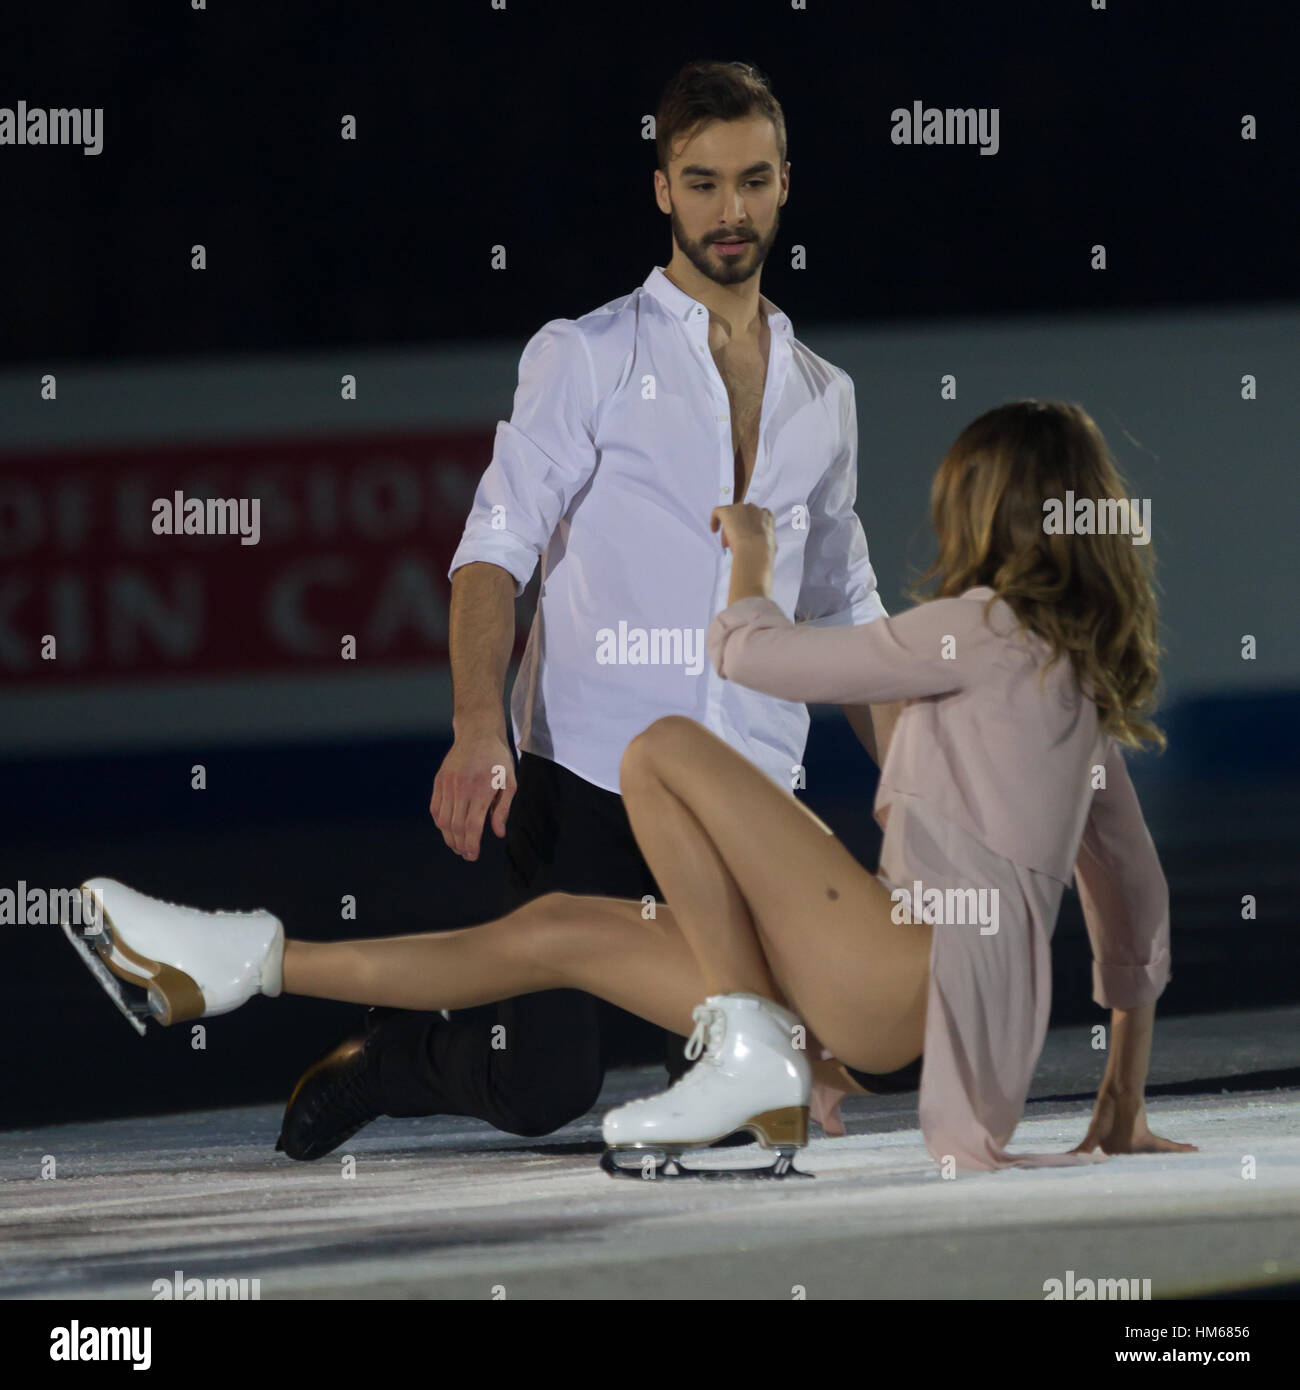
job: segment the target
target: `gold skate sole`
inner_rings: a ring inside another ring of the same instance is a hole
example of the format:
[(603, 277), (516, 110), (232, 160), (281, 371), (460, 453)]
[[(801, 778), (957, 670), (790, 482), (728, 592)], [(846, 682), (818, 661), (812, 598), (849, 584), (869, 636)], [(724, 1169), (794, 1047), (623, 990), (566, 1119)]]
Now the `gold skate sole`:
[(743, 1128), (748, 1129), (764, 1148), (794, 1145), (801, 1147), (806, 1146), (809, 1107), (786, 1107), (766, 1112), (752, 1118)]
[[(146, 990), (150, 1000), (150, 1012), (163, 1027), (202, 1017), (206, 1009), (201, 991), (192, 978), (174, 967), (146, 958), (129, 948), (115, 931), (110, 916), (100, 901), (101, 930), (87, 939), (105, 965), (115, 976), (129, 984)], [(141, 974), (133, 974), (113, 958), (114, 949), (130, 963), (140, 968)]]

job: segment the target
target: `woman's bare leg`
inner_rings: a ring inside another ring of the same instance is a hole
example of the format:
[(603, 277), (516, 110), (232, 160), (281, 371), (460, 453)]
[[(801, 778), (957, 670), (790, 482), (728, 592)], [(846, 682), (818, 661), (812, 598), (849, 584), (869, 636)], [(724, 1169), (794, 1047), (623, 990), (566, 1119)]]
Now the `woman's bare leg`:
[[(577, 986), (684, 1037), (692, 1030), (693, 1010), (708, 994), (696, 959), (667, 905), (656, 904), (654, 919), (646, 919), (641, 901), (551, 893), (531, 901), (500, 920), (460, 931), (333, 943), (286, 941), (283, 971), (285, 993), (424, 1011), (472, 1006), (543, 989)], [(815, 1078), (827, 1086), (869, 1094), (839, 1073), (837, 1063), (810, 1056)]]
[(423, 1010), (458, 1008), (549, 988), (578, 987), (683, 1035), (691, 1030), (691, 1009), (710, 993), (747, 990), (788, 1002), (836, 1057), (866, 1071), (887, 1072), (912, 1060), (922, 1048), (931, 927), (893, 924), (889, 894), (804, 807), (720, 739), (690, 719), (671, 717), (658, 721), (629, 745), (622, 768), (624, 797), (643, 854), (674, 908), (657, 905), (655, 920), (644, 920), (640, 901), (549, 894), (492, 923), (455, 932), (338, 943), (286, 943), (283, 988), (290, 993)]
[(698, 964), (670, 909), (656, 903), (654, 919), (645, 919), (641, 901), (549, 892), (497, 920), (467, 929), (397, 937), (321, 943), (287, 940), (282, 967), (284, 993), (422, 1011), (467, 1008), (542, 990), (578, 987), (683, 1036), (692, 1032), (692, 1011), (706, 995)]
[(717, 736), (693, 720), (674, 716), (657, 721), (628, 745), (621, 771), (622, 791), (638, 844), (698, 961), (709, 993), (749, 991), (786, 1001), (838, 1059), (866, 1071), (884, 1073), (911, 1062), (922, 1050), (932, 928), (926, 923), (893, 923), (890, 892), (857, 862), (816, 816)]

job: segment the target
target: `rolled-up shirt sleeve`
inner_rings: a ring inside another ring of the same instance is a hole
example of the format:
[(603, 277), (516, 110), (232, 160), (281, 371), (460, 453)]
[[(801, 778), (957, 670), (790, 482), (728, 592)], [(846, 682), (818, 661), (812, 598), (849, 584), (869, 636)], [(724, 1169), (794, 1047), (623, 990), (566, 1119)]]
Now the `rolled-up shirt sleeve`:
[(1094, 1002), (1105, 1008), (1131, 1009), (1155, 1002), (1171, 977), (1169, 888), (1118, 743), (1112, 743), (1104, 765), (1106, 785), (1094, 791), (1075, 866), (1075, 880), (1093, 952)]
[(858, 475), (858, 439), (855, 392), (851, 378), (841, 372), (839, 403), (840, 447), (835, 459), (808, 499), (808, 535), (805, 542), (803, 579), (795, 610), (797, 621), (812, 627), (834, 627), (866, 623), (887, 614), (880, 598), (864, 529), (855, 509)]
[(706, 647), (716, 672), (723, 678), (784, 700), (834, 704), (877, 703), (945, 694), (966, 688), (992, 650), (987, 629), (977, 625), (983, 606), (958, 599), (941, 599), (917, 606), (894, 618), (884, 617), (861, 625), (821, 629), (792, 622), (771, 599), (756, 596), (742, 599), (717, 614), (706, 632)]
[(574, 321), (559, 319), (548, 322), (528, 341), (521, 356), (511, 419), (498, 422), (492, 460), (480, 480), (466, 525), (448, 571), (449, 579), (459, 567), (472, 562), (491, 562), (508, 571), (516, 580), (516, 598), (522, 593), (559, 522), (595, 468), (594, 421), (597, 387), (591, 354)]

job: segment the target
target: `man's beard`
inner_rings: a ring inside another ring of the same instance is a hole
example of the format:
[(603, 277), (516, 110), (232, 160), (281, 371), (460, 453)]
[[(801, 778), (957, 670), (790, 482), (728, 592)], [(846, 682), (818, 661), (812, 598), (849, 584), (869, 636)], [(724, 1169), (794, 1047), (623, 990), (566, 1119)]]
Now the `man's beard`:
[(676, 245), (702, 275), (721, 285), (731, 285), (743, 282), (760, 270), (775, 240), (779, 226), (780, 216), (778, 208), (769, 232), (748, 243), (748, 248), (740, 253), (733, 261), (724, 260), (710, 248), (711, 240), (726, 239), (717, 233), (710, 233), (707, 241), (694, 242), (686, 237), (674, 205), (670, 212), (671, 231)]

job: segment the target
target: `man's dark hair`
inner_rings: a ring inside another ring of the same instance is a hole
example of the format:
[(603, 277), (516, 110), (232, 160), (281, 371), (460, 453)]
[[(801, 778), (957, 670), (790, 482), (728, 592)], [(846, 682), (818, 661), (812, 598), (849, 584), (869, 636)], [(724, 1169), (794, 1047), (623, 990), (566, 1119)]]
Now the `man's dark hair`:
[(661, 97), (656, 116), (656, 149), (658, 166), (667, 178), (670, 152), (709, 121), (743, 119), (756, 114), (768, 117), (774, 126), (779, 154), (778, 175), (786, 160), (787, 146), (785, 119), (780, 104), (772, 94), (766, 77), (752, 65), (744, 62), (696, 61), (685, 65), (668, 83)]

